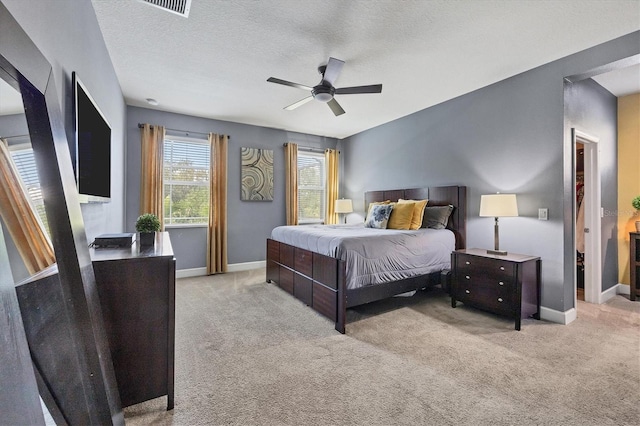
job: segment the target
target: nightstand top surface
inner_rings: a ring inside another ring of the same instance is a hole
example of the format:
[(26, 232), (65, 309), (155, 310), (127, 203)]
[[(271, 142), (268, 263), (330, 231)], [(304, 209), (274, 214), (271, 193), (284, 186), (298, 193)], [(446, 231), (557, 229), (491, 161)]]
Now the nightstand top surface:
[(498, 255), (487, 253), (487, 249), (470, 248), (472, 249), (464, 249), (456, 250), (455, 253), (458, 253), (471, 255), (500, 260), (504, 260), (514, 262), (523, 262), (540, 259), (540, 257), (538, 256), (527, 255), (509, 252), (505, 255)]

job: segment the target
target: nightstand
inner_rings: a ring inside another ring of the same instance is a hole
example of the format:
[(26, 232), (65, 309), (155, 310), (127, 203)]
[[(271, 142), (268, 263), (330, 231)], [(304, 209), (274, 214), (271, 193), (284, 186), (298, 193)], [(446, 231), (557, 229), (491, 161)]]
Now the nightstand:
[(541, 261), (539, 257), (512, 253), (505, 255), (497, 255), (489, 254), (483, 249), (464, 249), (452, 252), (451, 259), (452, 269), (451, 304), (454, 309), (457, 301), (500, 315), (508, 316), (515, 320), (515, 330), (521, 330), (521, 319), (532, 317), (536, 319), (540, 319), (541, 269)]

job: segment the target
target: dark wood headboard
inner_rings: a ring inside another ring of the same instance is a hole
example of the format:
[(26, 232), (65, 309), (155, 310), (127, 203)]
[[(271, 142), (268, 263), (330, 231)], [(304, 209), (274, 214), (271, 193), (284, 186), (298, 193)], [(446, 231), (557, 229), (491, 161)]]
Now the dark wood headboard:
[(370, 203), (388, 200), (393, 201), (400, 199), (428, 199), (428, 206), (439, 206), (452, 204), (454, 208), (448, 222), (447, 228), (454, 232), (456, 239), (456, 249), (466, 248), (466, 186), (442, 186), (438, 187), (429, 187), (405, 189), (386, 190), (376, 191), (366, 191), (364, 198), (365, 202), (364, 211), (366, 212)]

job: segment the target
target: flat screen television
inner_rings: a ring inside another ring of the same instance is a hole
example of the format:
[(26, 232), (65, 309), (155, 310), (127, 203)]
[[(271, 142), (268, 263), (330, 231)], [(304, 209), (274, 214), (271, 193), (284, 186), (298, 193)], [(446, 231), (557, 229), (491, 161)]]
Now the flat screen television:
[(75, 146), (71, 149), (77, 186), (81, 202), (109, 202), (111, 195), (111, 127), (75, 72), (72, 75), (75, 116)]

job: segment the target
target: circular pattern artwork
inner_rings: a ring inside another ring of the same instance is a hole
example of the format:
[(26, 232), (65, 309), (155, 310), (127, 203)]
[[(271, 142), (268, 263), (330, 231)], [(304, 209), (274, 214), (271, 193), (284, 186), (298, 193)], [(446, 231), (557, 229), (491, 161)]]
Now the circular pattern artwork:
[(273, 200), (273, 150), (269, 150), (243, 147), (241, 148), (242, 170), (241, 200), (254, 201), (269, 201)]

